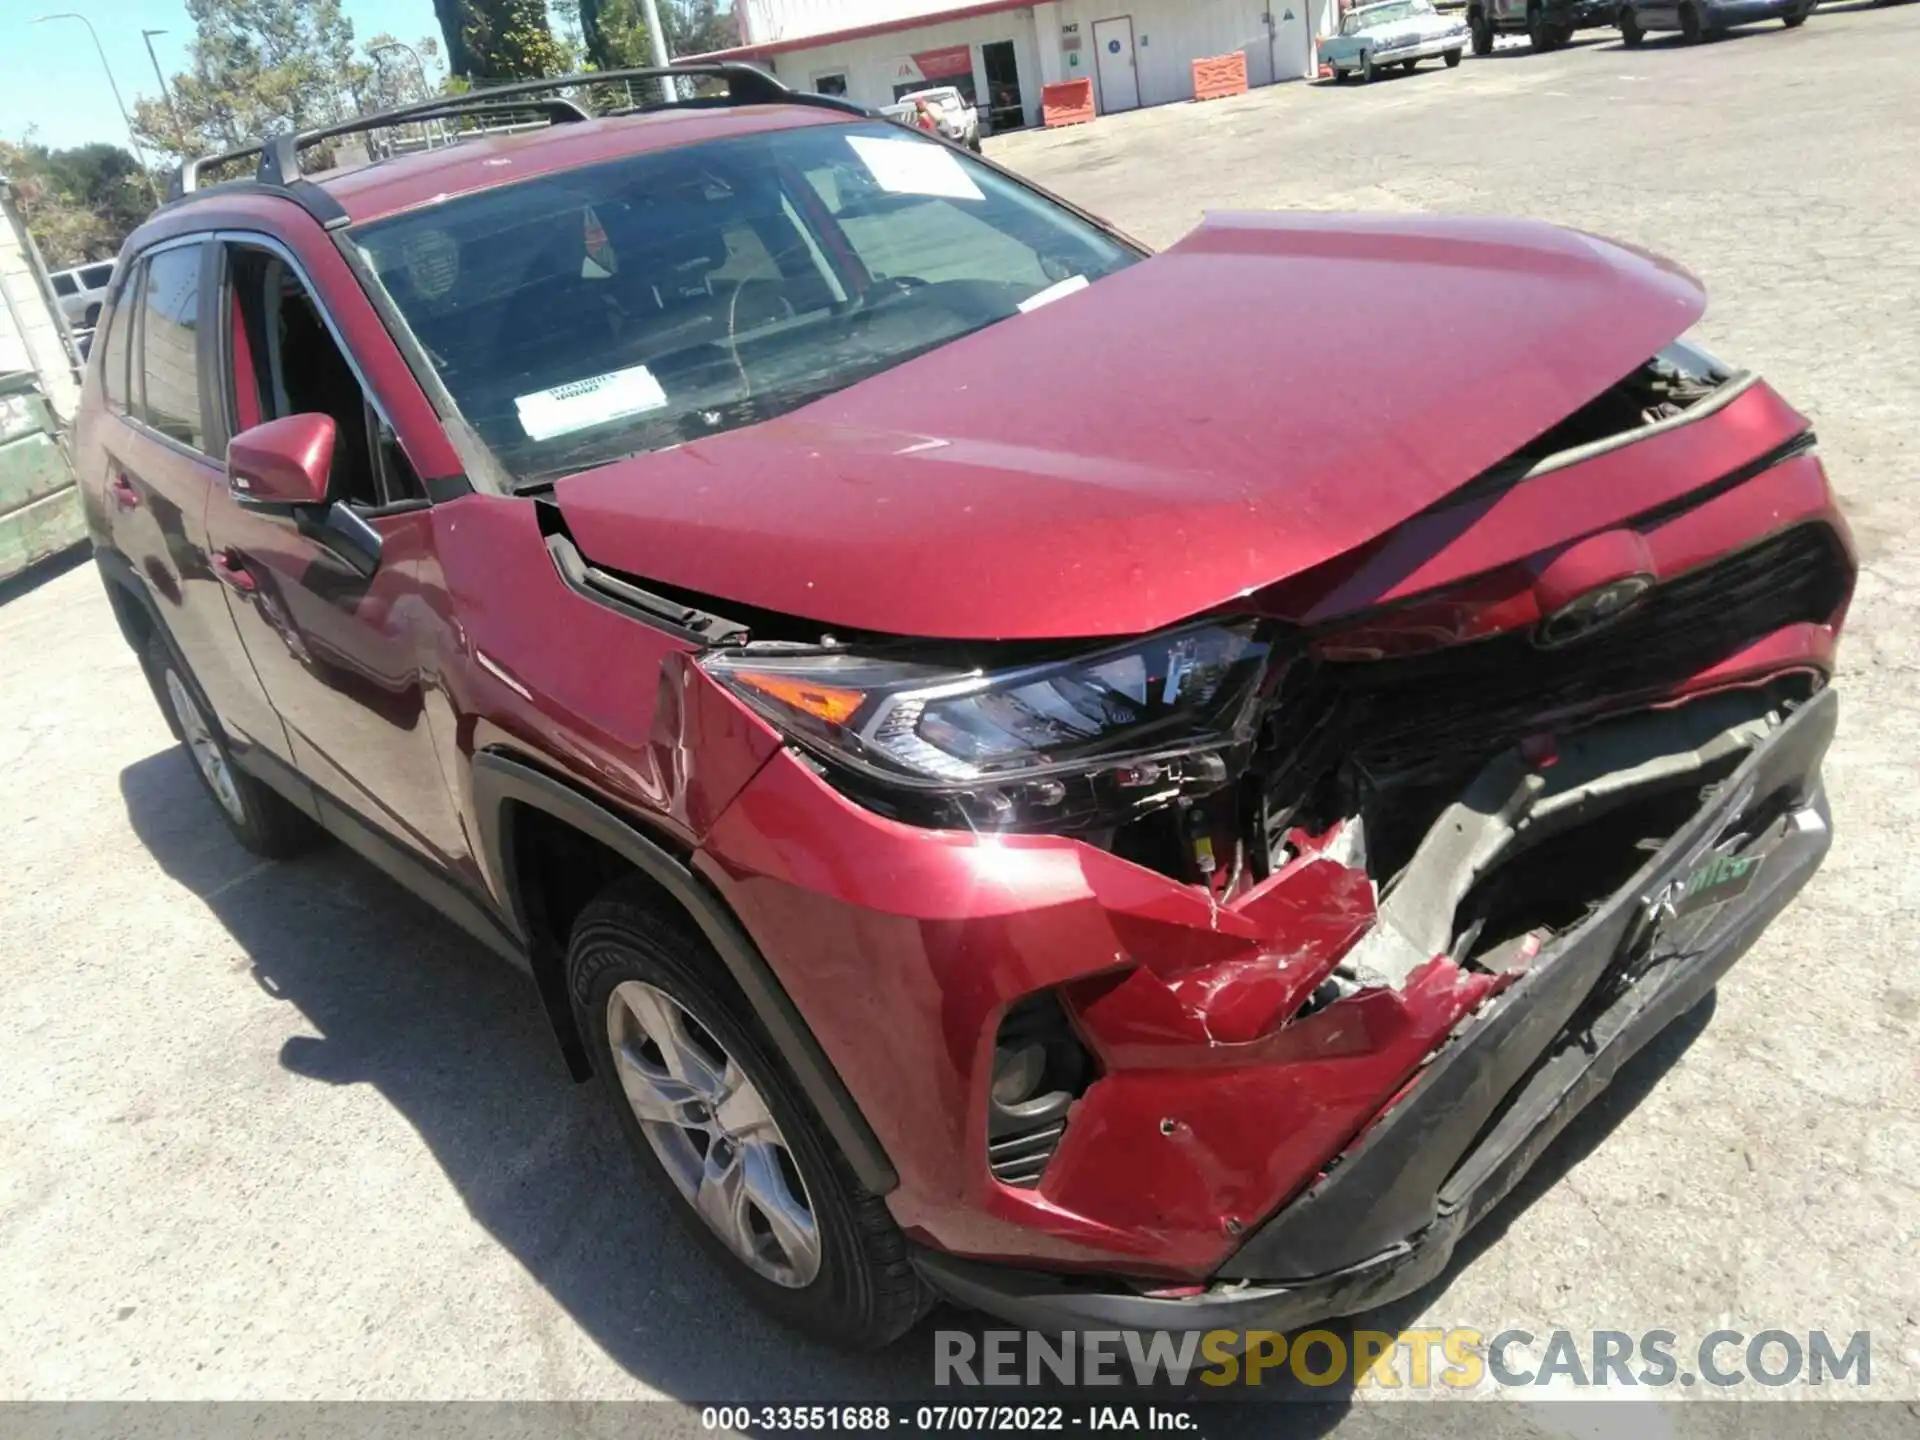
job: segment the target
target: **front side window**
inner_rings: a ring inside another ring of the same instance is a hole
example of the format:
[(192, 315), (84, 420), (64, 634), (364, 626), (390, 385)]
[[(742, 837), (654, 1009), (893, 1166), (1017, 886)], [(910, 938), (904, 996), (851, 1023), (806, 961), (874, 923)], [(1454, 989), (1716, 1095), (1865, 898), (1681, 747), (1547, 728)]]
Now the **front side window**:
[(348, 231), (466, 419), (517, 481), (533, 482), (768, 419), (1104, 277), (1138, 256), (1095, 226), (951, 149), (884, 124), (812, 126), (648, 153), (450, 200)]
[(226, 290), (221, 308), (225, 337), (227, 399), (236, 431), (296, 414), (324, 414), (335, 420), (336, 432), (328, 499), (367, 509), (417, 499), (424, 494), (401, 450), (366, 393), (323, 316), (322, 309), (295, 269), (275, 251), (234, 243), (226, 248)]
[(139, 363), (144, 385), (144, 421), (156, 431), (195, 449), (203, 448), (197, 341), (197, 324), (202, 245), (197, 242), (161, 251), (149, 258), (143, 296)]

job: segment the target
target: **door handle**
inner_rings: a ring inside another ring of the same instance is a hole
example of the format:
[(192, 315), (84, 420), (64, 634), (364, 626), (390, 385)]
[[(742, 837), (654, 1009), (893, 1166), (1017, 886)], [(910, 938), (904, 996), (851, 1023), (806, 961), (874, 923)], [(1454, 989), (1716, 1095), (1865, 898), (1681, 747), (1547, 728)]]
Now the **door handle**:
[(116, 506), (123, 511), (137, 508), (141, 502), (140, 494), (127, 475), (116, 471), (109, 483), (108, 489)]
[(215, 553), (212, 558), (215, 574), (221, 581), (232, 589), (243, 594), (252, 594), (258, 589), (257, 581), (245, 567), (244, 558), (235, 550), (227, 549)]

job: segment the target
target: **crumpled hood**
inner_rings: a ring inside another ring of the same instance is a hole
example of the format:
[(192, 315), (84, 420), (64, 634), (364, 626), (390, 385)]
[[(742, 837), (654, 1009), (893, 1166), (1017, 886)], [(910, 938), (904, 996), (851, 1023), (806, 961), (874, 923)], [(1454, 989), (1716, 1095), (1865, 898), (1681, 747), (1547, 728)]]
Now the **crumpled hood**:
[(1060, 301), (994, 325), (778, 419), (560, 480), (555, 497), (583, 553), (599, 565), (713, 597), (851, 629), (945, 638), (1040, 638), (1132, 634), (1160, 627), (1301, 572), (1375, 537), (1472, 479), (1627, 374), (1691, 325), (1705, 306), (1701, 286), (1679, 267), (1615, 243), (1538, 223), (1411, 216), (1215, 215), (1174, 247)]

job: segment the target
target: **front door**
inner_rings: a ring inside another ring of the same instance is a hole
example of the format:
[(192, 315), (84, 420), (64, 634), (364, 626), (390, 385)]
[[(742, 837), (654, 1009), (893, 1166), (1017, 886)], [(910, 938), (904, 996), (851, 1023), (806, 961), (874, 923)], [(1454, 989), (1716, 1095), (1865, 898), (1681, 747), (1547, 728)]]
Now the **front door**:
[(1139, 107), (1139, 98), (1133, 28), (1130, 16), (1094, 21), (1093, 32), (1101, 113), (1114, 113)]
[(418, 627), (427, 616), (418, 575), (434, 544), (432, 509), (300, 273), (278, 252), (237, 244), (225, 246), (222, 323), (228, 333), (226, 377), (236, 429), (292, 414), (326, 413), (338, 427), (328, 496), (346, 525), (377, 538), (378, 559), (321, 535), (312, 514), (306, 522), (243, 507), (225, 487), (209, 506), (207, 525), (214, 563), (229, 576), (228, 596), (235, 626), (287, 731), (295, 764), (312, 783), (383, 836), (438, 867), (457, 868), (466, 854), (427, 716)]

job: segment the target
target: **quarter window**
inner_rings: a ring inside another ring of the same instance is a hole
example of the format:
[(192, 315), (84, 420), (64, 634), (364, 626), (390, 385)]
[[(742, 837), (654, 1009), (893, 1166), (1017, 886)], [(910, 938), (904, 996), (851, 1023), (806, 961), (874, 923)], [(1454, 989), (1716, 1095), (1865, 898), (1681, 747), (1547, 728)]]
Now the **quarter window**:
[(128, 411), (128, 368), (137, 302), (136, 297), (144, 267), (129, 275), (119, 294), (108, 323), (100, 360), (105, 403), (112, 412), (123, 414)]
[(198, 243), (161, 251), (148, 261), (140, 342), (144, 395), (144, 419), (149, 426), (167, 437), (197, 449), (204, 448), (199, 379), (197, 324), (202, 246)]

